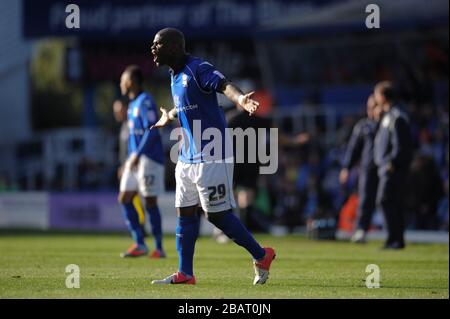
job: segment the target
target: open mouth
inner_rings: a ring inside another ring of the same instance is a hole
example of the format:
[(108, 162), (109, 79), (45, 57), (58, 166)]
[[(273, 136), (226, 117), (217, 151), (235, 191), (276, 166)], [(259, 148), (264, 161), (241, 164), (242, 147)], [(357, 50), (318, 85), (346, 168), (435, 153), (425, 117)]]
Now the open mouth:
[(158, 57), (156, 53), (157, 52), (152, 51), (153, 58), (153, 62), (156, 62), (154, 63), (158, 62)]

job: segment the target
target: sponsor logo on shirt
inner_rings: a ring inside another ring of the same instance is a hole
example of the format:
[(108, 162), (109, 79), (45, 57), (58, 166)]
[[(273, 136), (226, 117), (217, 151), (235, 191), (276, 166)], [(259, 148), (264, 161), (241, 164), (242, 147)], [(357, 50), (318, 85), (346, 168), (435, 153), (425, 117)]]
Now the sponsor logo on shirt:
[(178, 113), (179, 112), (185, 112), (190, 110), (197, 109), (198, 107), (197, 103), (192, 105), (183, 106), (179, 107), (178, 105), (176, 108)]

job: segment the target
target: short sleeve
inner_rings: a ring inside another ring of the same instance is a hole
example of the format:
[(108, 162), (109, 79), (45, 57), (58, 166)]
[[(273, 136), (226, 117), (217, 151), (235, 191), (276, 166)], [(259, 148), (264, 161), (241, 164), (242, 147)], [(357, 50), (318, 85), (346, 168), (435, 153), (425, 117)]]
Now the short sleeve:
[(197, 73), (199, 84), (204, 90), (209, 91), (213, 91), (218, 92), (226, 79), (224, 75), (219, 71), (211, 64), (208, 62), (203, 62), (198, 65), (196, 74)]

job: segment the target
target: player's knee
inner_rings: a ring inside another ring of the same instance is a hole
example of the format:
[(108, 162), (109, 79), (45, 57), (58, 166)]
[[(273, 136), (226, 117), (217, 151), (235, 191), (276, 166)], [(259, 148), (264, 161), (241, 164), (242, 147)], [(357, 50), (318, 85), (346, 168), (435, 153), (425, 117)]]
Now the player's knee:
[(120, 192), (117, 199), (120, 204), (124, 204), (131, 203), (132, 201), (133, 196), (125, 192), (126, 193)]
[(218, 212), (214, 213), (206, 213), (207, 220), (214, 225), (219, 228), (226, 212)]
[(146, 197), (145, 200), (146, 208), (148, 209), (155, 208), (157, 205), (157, 197)]
[(195, 206), (187, 207), (180, 207), (176, 208), (177, 212), (177, 216), (182, 217), (191, 217), (196, 215), (197, 213), (198, 208), (196, 204)]

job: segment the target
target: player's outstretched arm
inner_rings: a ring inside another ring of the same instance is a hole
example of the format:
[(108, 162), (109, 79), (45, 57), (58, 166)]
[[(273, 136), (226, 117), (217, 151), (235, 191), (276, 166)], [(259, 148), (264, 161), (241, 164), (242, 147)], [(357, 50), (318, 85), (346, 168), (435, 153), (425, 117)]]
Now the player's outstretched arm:
[(150, 127), (150, 130), (154, 128), (160, 128), (165, 126), (171, 121), (175, 119), (176, 117), (177, 112), (175, 108), (174, 108), (168, 112), (163, 108), (160, 108), (161, 113), (161, 118), (155, 124)]
[(222, 93), (230, 99), (234, 103), (238, 106), (243, 108), (251, 115), (256, 111), (259, 106), (259, 102), (256, 101), (250, 98), (255, 92), (249, 92), (251, 93), (244, 94), (240, 88), (230, 82), (225, 82), (222, 88)]

